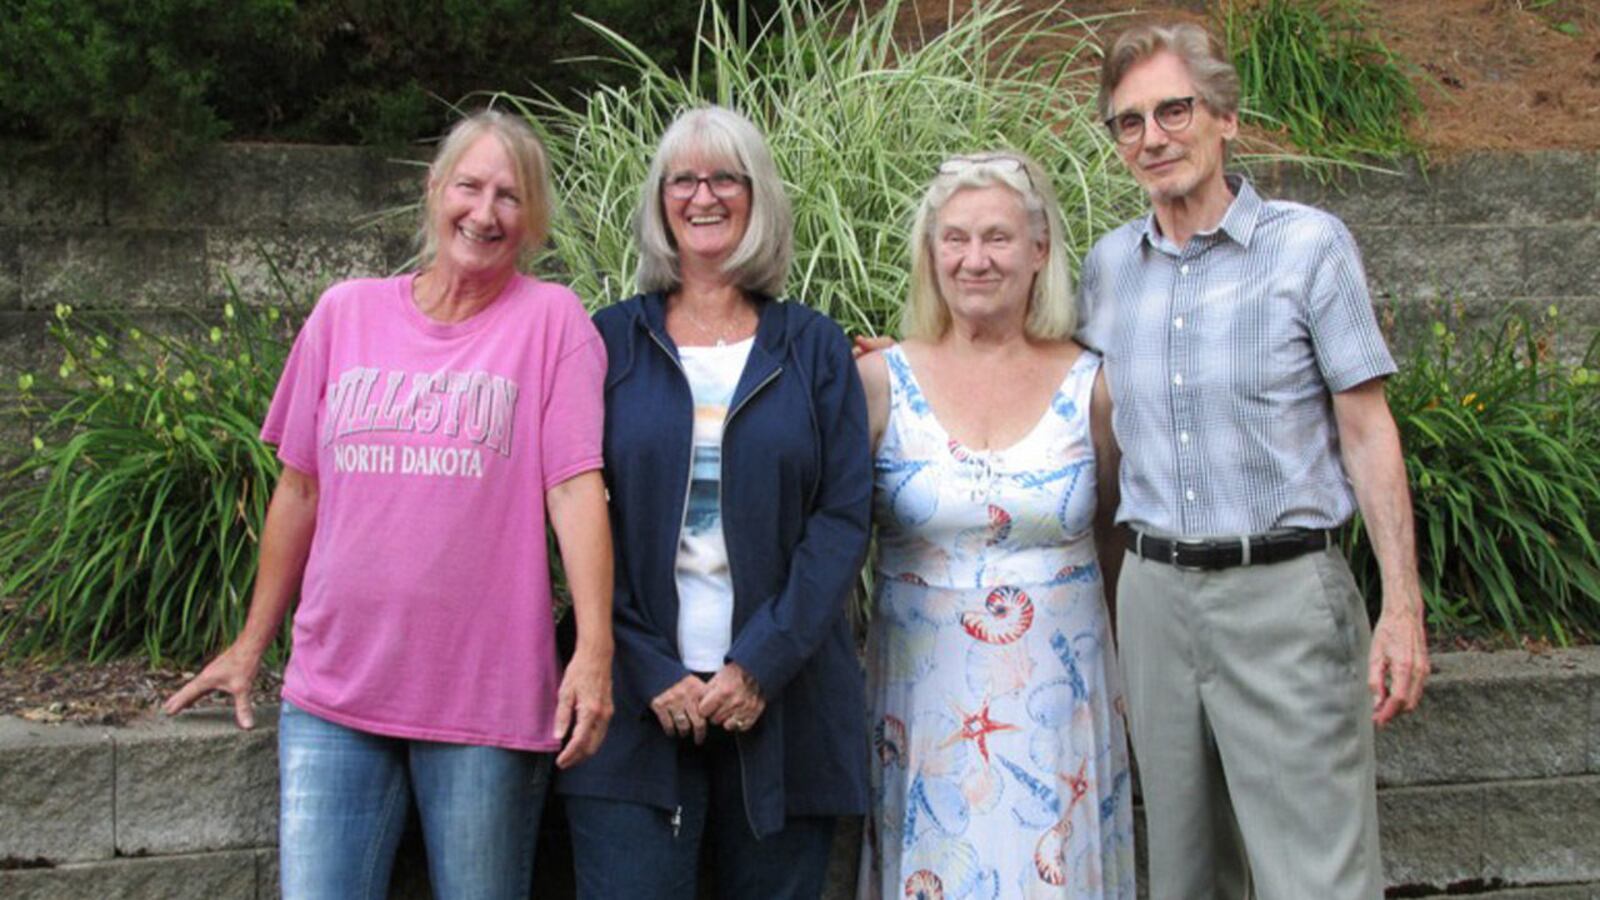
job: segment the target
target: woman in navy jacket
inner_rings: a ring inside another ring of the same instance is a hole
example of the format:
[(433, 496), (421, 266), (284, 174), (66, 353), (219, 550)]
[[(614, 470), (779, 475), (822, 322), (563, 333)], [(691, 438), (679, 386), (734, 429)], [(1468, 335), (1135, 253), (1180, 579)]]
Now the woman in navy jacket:
[(693, 898), (702, 838), (720, 897), (815, 898), (822, 889), (836, 816), (865, 811), (867, 744), (862, 676), (845, 608), (867, 548), (872, 484), (865, 401), (845, 335), (829, 318), (798, 304), (776, 300), (790, 264), (792, 227), (788, 202), (765, 141), (748, 119), (713, 106), (684, 112), (666, 132), (652, 162), (635, 223), (641, 253), (640, 294), (595, 315), (607, 349), (605, 470), (616, 542), (616, 714), (598, 756), (564, 774), (557, 789), (567, 796), (581, 897)]

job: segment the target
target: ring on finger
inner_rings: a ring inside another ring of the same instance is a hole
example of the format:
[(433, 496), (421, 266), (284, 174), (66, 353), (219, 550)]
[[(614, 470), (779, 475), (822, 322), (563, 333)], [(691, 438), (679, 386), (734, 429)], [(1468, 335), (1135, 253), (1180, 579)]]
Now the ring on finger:
[(745, 726), (744, 721), (740, 718), (733, 718), (729, 720), (729, 728), (734, 731), (742, 731)]

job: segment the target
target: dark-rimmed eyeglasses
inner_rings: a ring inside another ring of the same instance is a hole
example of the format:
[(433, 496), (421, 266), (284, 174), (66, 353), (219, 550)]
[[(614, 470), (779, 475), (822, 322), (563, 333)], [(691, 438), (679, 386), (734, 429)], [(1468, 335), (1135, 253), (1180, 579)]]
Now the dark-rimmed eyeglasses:
[(1020, 172), (1027, 181), (1031, 190), (1036, 190), (1027, 167), (1021, 159), (1007, 154), (976, 154), (949, 157), (940, 163), (937, 169), (937, 175), (958, 175), (963, 172), (979, 166), (988, 167), (1004, 172)]
[(716, 198), (729, 199), (739, 195), (750, 187), (751, 179), (746, 175), (731, 171), (719, 170), (706, 175), (700, 175), (690, 172), (679, 172), (664, 176), (662, 183), (664, 192), (670, 197), (681, 200), (692, 198), (698, 190), (700, 184), (705, 183)]
[(1163, 132), (1171, 134), (1183, 131), (1192, 123), (1195, 96), (1166, 99), (1157, 104), (1150, 115), (1140, 111), (1126, 111), (1107, 118), (1104, 123), (1114, 140), (1121, 145), (1135, 145), (1145, 136), (1146, 119), (1152, 119)]

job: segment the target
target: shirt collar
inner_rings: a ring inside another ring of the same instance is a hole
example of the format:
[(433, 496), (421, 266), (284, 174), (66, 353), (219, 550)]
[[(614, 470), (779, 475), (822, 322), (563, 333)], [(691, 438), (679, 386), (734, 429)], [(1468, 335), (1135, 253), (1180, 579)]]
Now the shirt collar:
[[(1262, 211), (1264, 202), (1248, 180), (1243, 175), (1229, 174), (1224, 177), (1234, 197), (1217, 228), (1201, 234), (1223, 233), (1243, 247), (1248, 248)], [(1153, 210), (1145, 217), (1141, 232), (1141, 242), (1150, 247), (1159, 247), (1165, 243)]]

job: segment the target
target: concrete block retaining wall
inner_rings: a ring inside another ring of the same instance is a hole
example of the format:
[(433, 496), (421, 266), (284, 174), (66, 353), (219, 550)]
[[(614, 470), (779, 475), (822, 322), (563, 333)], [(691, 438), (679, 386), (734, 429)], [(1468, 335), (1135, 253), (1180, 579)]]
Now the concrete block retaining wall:
[(1564, 350), (1578, 352), (1600, 325), (1600, 153), (1585, 151), (1548, 151), (1533, 153), (1480, 153), (1442, 162), (1424, 172), (1416, 163), (1401, 163), (1399, 174), (1346, 174), (1325, 186), (1295, 167), (1283, 166), (1258, 172), (1258, 180), (1268, 195), (1309, 203), (1336, 213), (1351, 229), (1360, 245), (1374, 297), (1380, 304), (1395, 305), (1402, 320), (1427, 314), (1430, 303), (1461, 302), (1470, 319), (1486, 319), (1507, 305), (1539, 313), (1554, 305), (1565, 319), (1561, 332)]
[[(213, 150), (178, 187), (154, 198), (123, 186), (75, 187), (74, 174), (34, 162), (0, 174), (0, 374), (29, 366), (51, 309), (60, 301), (85, 310), (151, 311), (215, 307), (227, 294), (230, 273), (247, 299), (265, 300), (277, 296), (260, 252), (268, 253), (294, 286), (310, 291), (338, 278), (392, 271), (410, 257), (414, 218), (407, 216), (372, 224), (373, 214), (418, 200), (424, 171), (414, 160), (394, 160), (357, 148), (233, 143)], [(1600, 322), (1600, 151), (1469, 155), (1423, 170), (1403, 163), (1399, 175), (1368, 173), (1325, 185), (1289, 166), (1261, 169), (1256, 177), (1268, 195), (1310, 202), (1335, 212), (1352, 228), (1363, 250), (1375, 296), (1384, 304), (1458, 298), (1479, 314), (1511, 302), (1539, 310), (1554, 304), (1581, 326), (1567, 331), (1575, 340)], [(0, 377), (0, 392), (14, 379)]]
[[(1380, 822), (1390, 896), (1420, 897), (1472, 895), (1500, 900), (1600, 900), (1600, 647), (1532, 656), (1521, 652), (1441, 655), (1422, 711), (1382, 732), (1379, 738)], [(17, 900), (94, 897), (268, 899), (277, 896), (275, 716), (263, 715), (255, 732), (237, 732), (225, 709), (115, 729), (41, 725), (0, 718), (0, 896)], [(570, 896), (570, 862), (559, 839), (560, 821), (545, 823), (557, 839), (541, 846), (539, 899)], [(828, 900), (851, 898), (859, 828), (852, 822), (837, 842)], [(427, 897), (425, 874), (413, 844), (403, 858), (393, 897)]]

